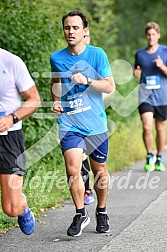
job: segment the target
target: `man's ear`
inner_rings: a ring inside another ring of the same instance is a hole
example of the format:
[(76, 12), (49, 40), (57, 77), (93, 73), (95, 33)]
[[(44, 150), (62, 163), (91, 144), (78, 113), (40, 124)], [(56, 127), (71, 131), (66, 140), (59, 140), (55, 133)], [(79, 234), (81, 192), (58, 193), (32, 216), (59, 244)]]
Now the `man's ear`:
[(89, 36), (89, 28), (87, 27), (85, 28), (84, 29), (84, 36), (87, 35)]

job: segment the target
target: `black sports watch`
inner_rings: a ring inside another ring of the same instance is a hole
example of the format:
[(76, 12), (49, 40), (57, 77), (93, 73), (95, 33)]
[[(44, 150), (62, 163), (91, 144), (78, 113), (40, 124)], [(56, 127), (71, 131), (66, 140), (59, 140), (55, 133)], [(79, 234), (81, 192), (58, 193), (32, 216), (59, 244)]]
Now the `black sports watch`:
[(92, 84), (92, 79), (88, 77), (87, 78), (87, 84), (88, 86)]
[(9, 114), (13, 117), (13, 124), (16, 124), (19, 120), (15, 114), (13, 113)]

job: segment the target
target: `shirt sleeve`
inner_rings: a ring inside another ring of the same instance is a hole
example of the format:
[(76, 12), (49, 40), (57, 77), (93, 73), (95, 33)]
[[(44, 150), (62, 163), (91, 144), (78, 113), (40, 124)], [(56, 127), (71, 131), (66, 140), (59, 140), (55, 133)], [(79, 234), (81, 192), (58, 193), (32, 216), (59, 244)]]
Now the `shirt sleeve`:
[(50, 58), (51, 73), (51, 78), (61, 78), (61, 75), (56, 65), (55, 60), (56, 58), (55, 53), (53, 53)]
[(23, 92), (27, 90), (33, 86), (35, 85), (35, 83), (32, 78), (28, 70), (26, 65), (25, 64), (22, 60), (22, 59), (18, 57), (17, 62), (15, 69), (15, 82), (17, 87), (19, 91), (19, 92)]
[(98, 53), (97, 67), (97, 71), (99, 75), (99, 78), (103, 78), (107, 77), (112, 76), (112, 74), (111, 67), (109, 63), (108, 58), (105, 52), (101, 49), (99, 55)]

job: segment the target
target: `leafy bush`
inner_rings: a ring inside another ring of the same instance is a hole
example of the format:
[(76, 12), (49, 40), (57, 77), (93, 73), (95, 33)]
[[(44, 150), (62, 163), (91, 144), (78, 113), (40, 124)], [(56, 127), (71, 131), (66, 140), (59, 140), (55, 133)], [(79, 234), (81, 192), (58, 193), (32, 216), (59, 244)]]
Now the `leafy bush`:
[[(40, 94), (43, 101), (51, 101), (50, 90), (50, 78), (43, 78), (43, 72), (50, 72), (50, 65), (49, 61), (50, 53), (55, 50), (59, 40), (58, 39), (61, 35), (61, 28), (60, 23), (56, 21), (57, 17), (55, 15), (54, 23), (54, 27), (51, 21), (51, 12), (45, 6), (46, 10), (39, 5), (37, 1), (33, 2), (24, 0), (25, 1), (8, 1), (0, 2), (0, 47), (8, 50), (16, 54), (21, 57), (26, 64), (31, 74), (36, 71), (39, 75), (39, 78), (36, 78), (35, 81)], [(47, 132), (49, 128), (51, 128), (53, 121), (49, 120), (39, 120), (31, 118), (24, 121), (24, 129), (26, 137), (26, 145), (29, 146), (34, 142), (38, 140), (43, 135), (45, 130)], [(38, 112), (45, 112), (50, 111), (50, 107), (48, 108), (40, 108)]]
[[(38, 0), (32, 1), (22, 0), (18, 1), (14, 0), (2, 0), (0, 3), (0, 47), (10, 51), (21, 57), (26, 64), (36, 83), (43, 102), (48, 102), (51, 100), (50, 91), (50, 77), (44, 77), (43, 73), (50, 71), (49, 57), (51, 52), (65, 46), (65, 42), (63, 37), (61, 23), (61, 16), (68, 12), (75, 9), (79, 9), (86, 13), (90, 21), (91, 39), (93, 45), (101, 46), (107, 53), (111, 63), (117, 57), (122, 59), (122, 53), (120, 47), (127, 51), (124, 47), (124, 43), (115, 43), (117, 36), (118, 28), (118, 18), (112, 13), (114, 0), (97, 1), (71, 0), (67, 2), (63, 0), (56, 1), (54, 0)], [(55, 122), (55, 118), (44, 119), (51, 111), (51, 105), (43, 106), (31, 117), (23, 122), (23, 128), (26, 140), (26, 149), (28, 156), (28, 169), (26, 171), (24, 189), (26, 193), (29, 205), (36, 215), (39, 209), (56, 205), (63, 199), (70, 197), (69, 191), (66, 187), (62, 189), (57, 188), (57, 182), (65, 176), (64, 162), (57, 139), (57, 131)], [(109, 154), (108, 165), (110, 172), (120, 169), (134, 158), (138, 158), (139, 149), (143, 147), (136, 148), (135, 154), (133, 146), (138, 142), (138, 137), (141, 141), (141, 136), (136, 133), (140, 131), (140, 125), (131, 123), (135, 121), (136, 117), (136, 112), (133, 113), (131, 117), (125, 118), (118, 115), (110, 106), (107, 110), (107, 116), (116, 123), (117, 128), (115, 133), (110, 138), (110, 147), (111, 157)], [(0, 230), (15, 225), (12, 219), (1, 214), (2, 211), (0, 207), (1, 220)], [(46, 180), (48, 174), (57, 172), (57, 178), (52, 185), (50, 179)], [(117, 89), (124, 95), (129, 92), (129, 88), (124, 86)], [(136, 135), (132, 134), (134, 125)], [(131, 54), (129, 47), (127, 53)], [(127, 86), (132, 87), (133, 83)], [(37, 74), (35, 78), (34, 72)], [(63, 181), (64, 185), (67, 182)], [(126, 149), (126, 156), (124, 153)]]

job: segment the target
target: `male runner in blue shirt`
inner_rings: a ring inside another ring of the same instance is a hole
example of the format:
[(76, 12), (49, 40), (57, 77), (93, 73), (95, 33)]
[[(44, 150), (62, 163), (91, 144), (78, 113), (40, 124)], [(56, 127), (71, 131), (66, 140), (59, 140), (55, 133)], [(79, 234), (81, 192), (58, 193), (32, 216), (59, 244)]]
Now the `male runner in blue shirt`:
[(108, 150), (108, 141), (106, 115), (102, 97), (102, 93), (110, 93), (115, 90), (115, 86), (107, 56), (104, 51), (100, 48), (85, 44), (84, 39), (88, 28), (88, 22), (85, 15), (79, 11), (74, 11), (69, 13), (62, 18), (63, 29), (65, 38), (68, 44), (66, 48), (52, 53), (50, 61), (52, 72), (52, 80), (51, 85), (52, 97), (54, 102), (53, 111), (58, 115), (59, 133), (62, 151), (65, 159), (66, 169), (71, 194), (76, 208), (76, 214), (71, 225), (67, 231), (67, 235), (72, 236), (78, 236), (82, 234), (82, 229), (88, 225), (90, 221), (88, 214), (84, 206), (84, 184), (80, 173), (82, 164), (82, 159), (83, 151), (90, 156), (90, 160), (91, 168), (95, 178), (95, 184), (94, 186), (97, 197), (96, 218), (97, 222), (96, 231), (99, 233), (109, 232), (109, 222), (106, 207), (106, 203), (108, 191), (108, 173), (106, 167), (106, 162)]
[[(153, 22), (146, 23), (145, 33), (148, 44), (148, 46), (142, 49), (138, 50), (135, 56), (135, 60), (134, 77), (140, 78), (140, 82), (144, 87), (141, 88), (139, 97), (141, 98), (143, 94), (149, 90), (151, 92), (148, 98), (143, 102), (139, 106), (139, 113), (140, 113), (143, 126), (143, 138), (147, 153), (147, 157), (145, 167), (144, 167), (146, 171), (151, 171), (155, 170), (160, 171), (164, 171), (165, 167), (162, 161), (162, 154), (166, 142), (165, 129), (165, 121), (167, 118), (167, 46), (162, 45), (158, 43), (160, 36), (160, 30), (159, 25)], [(153, 146), (153, 137), (152, 132), (153, 122), (153, 118), (155, 118), (156, 136), (156, 149), (157, 155), (155, 156), (152, 150)]]

